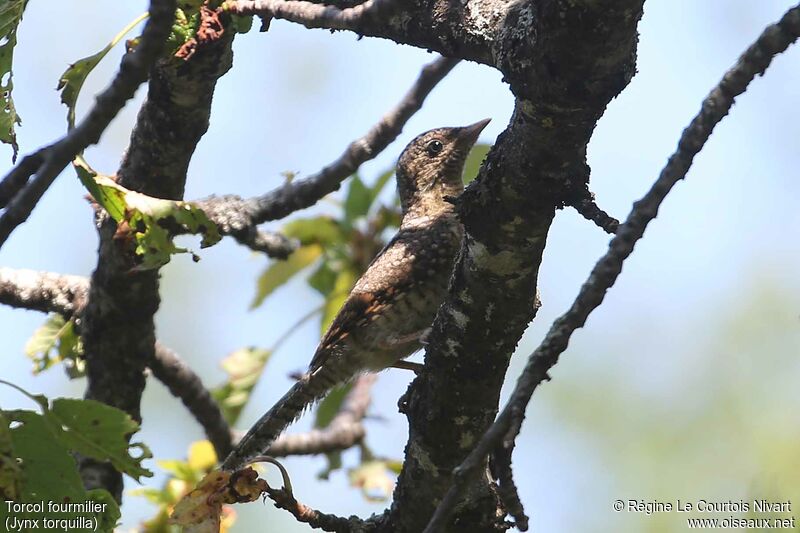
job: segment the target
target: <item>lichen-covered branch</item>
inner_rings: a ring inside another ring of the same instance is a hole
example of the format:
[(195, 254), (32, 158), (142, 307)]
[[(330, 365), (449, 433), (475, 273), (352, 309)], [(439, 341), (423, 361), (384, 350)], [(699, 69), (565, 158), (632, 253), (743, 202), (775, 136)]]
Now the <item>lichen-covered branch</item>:
[[(119, 71), (108, 87), (96, 97), (96, 102), (84, 119), (58, 141), (21, 161), (3, 180), (2, 195), (8, 194), (10, 198), (0, 219), (0, 249), (15, 228), (26, 220), (42, 196), (62, 170), (85, 148), (98, 142), (102, 134), (111, 121), (134, 94), (136, 89), (146, 80), (151, 67), (158, 57), (170, 32), (176, 7), (176, 0), (152, 0), (149, 9), (150, 17), (144, 29), (137, 47), (122, 58)], [(33, 179), (27, 181), (34, 172)]]
[(425, 531), (431, 533), (442, 530), (468, 486), (470, 480), (479, 474), (489, 454), (510, 439), (515, 439), (519, 432), (526, 408), (535, 389), (547, 376), (548, 370), (557, 363), (559, 356), (566, 348), (573, 332), (584, 325), (590, 313), (602, 303), (606, 293), (619, 276), (624, 261), (632, 252), (637, 241), (642, 237), (647, 226), (656, 216), (660, 205), (676, 183), (685, 177), (697, 153), (702, 149), (715, 127), (729, 112), (735, 97), (743, 93), (755, 76), (763, 73), (776, 55), (782, 52), (800, 36), (800, 6), (789, 10), (778, 23), (769, 26), (703, 101), (700, 111), (681, 135), (677, 148), (649, 191), (637, 202), (609, 245), (609, 250), (596, 264), (569, 310), (555, 321), (542, 342), (530, 357), (505, 408), (457, 470), (453, 486), (448, 492)]
[[(144, 369), (155, 356), (155, 332), (153, 318), (159, 306), (158, 270), (138, 271), (133, 253), (115, 240), (116, 223), (101, 213), (99, 217), (100, 241), (96, 268), (92, 276), (89, 297), (82, 319), (81, 331), (86, 361), (88, 384), (86, 396), (124, 410), (136, 420), (140, 420), (140, 402), (145, 383)], [(183, 195), (188, 166), (197, 144), (208, 128), (211, 103), (217, 80), (230, 68), (232, 35), (221, 30), (218, 34), (202, 39), (189, 59), (163, 58), (151, 71), (147, 97), (139, 112), (125, 156), (117, 173), (118, 183), (128, 189), (159, 198), (179, 200)], [(109, 464), (98, 465), (90, 461), (82, 461), (81, 472), (91, 489), (96, 483), (107, 488), (119, 498), (121, 494), (121, 478)], [(213, 13), (205, 9), (201, 16), (214, 17)]]
[(425, 99), (432, 90), (452, 69), (457, 63), (458, 59), (440, 58), (424, 67), (415, 83), (399, 103), (376, 123), (365, 136), (351, 143), (336, 160), (311, 176), (287, 183), (277, 190), (256, 198), (246, 199), (230, 195), (199, 201), (198, 205), (208, 212), (213, 213), (216, 220), (222, 221), (221, 231), (232, 235), (247, 234), (258, 224), (268, 221), (280, 219), (295, 211), (314, 205), (319, 199), (338, 189), (343, 180), (355, 172), (361, 164), (375, 157), (397, 138), (405, 124), (422, 106)]
[(367, 0), (356, 6), (345, 8), (341, 8), (331, 5), (321, 5), (306, 1), (298, 0), (236, 0), (225, 3), (223, 9), (239, 15), (249, 15), (256, 14), (262, 17), (284, 19), (301, 24), (308, 28), (318, 28), (359, 31), (362, 26), (372, 20), (380, 20), (403, 4), (397, 0)]
[(88, 291), (88, 280), (82, 276), (67, 275), (23, 269), (14, 269), (0, 266), (0, 303), (13, 307), (46, 312), (56, 312), (68, 317), (80, 313), (85, 302)]

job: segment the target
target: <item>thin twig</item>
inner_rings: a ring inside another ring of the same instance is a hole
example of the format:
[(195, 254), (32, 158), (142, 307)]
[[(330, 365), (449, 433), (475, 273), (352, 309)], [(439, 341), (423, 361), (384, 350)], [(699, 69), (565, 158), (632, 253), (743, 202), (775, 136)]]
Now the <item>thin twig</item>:
[(259, 456), (253, 462), (268, 462), (278, 467), (282, 477), (283, 487), (277, 490), (268, 485), (266, 491), (277, 507), (287, 510), (300, 522), (306, 523), (312, 528), (332, 532), (348, 533), (356, 531), (363, 532), (370, 531), (369, 522), (363, 520), (356, 516), (345, 518), (330, 514), (323, 513), (297, 501), (293, 494), (292, 486), (288, 473), (281, 463), (269, 456)]
[(599, 227), (609, 234), (615, 234), (620, 224), (618, 220), (609, 215), (596, 204), (592, 196), (587, 196), (576, 202), (572, 207), (580, 214), (589, 221), (593, 222)]
[(42, 164), (44, 148), (37, 151), (24, 157), (17, 166), (10, 171), (0, 182), (0, 209), (4, 208), (13, 197), (27, 184), (29, 179)]
[(272, 18), (282, 19), (301, 24), (308, 28), (320, 28), (336, 30), (350, 30), (358, 32), (364, 22), (387, 17), (394, 10), (398, 8), (403, 3), (396, 0), (368, 0), (356, 6), (342, 9), (331, 5), (321, 5), (306, 1), (296, 0), (233, 0), (225, 3), (222, 8), (238, 15), (251, 15), (256, 14), (268, 20)]
[(290, 182), (263, 196), (247, 199), (231, 195), (211, 198), (197, 202), (206, 212), (214, 213), (215, 221), (224, 219), (222, 213), (228, 212), (233, 225), (229, 229), (225, 224), (221, 225), (221, 231), (234, 234), (247, 231), (261, 223), (282, 218), (293, 212), (313, 205), (324, 196), (338, 189), (342, 181), (356, 171), (360, 165), (376, 156), (397, 138), (406, 122), (421, 108), (425, 99), (433, 89), (451, 70), (458, 63), (457, 59), (439, 58), (423, 68), (417, 80), (401, 101), (375, 124), (365, 136), (351, 143), (338, 158), (315, 174), (303, 179)]
[(219, 405), (194, 371), (172, 350), (156, 342), (154, 359), (148, 365), (154, 376), (166, 386), (172, 395), (180, 399), (185, 406), (205, 431), (207, 437), (214, 447), (217, 457), (224, 458), (229, 454), (232, 448), (232, 435), (230, 427), (224, 417)]
[[(150, 17), (143, 31), (137, 47), (123, 57), (117, 75), (108, 87), (96, 97), (95, 104), (83, 120), (58, 141), (37, 152), (41, 159), (35, 154), (22, 160), (3, 180), (11, 192), (25, 184), (9, 201), (4, 212), (0, 217), (0, 248), (13, 230), (26, 220), (42, 196), (62, 170), (84, 149), (98, 142), (102, 133), (128, 100), (132, 98), (138, 86), (146, 80), (150, 69), (162, 51), (164, 43), (170, 32), (176, 7), (176, 0), (152, 0), (149, 9)], [(35, 171), (35, 175), (29, 182), (28, 179)]]
[(515, 439), (521, 426), (526, 407), (537, 386), (548, 377), (547, 371), (557, 363), (559, 356), (566, 348), (573, 332), (584, 325), (590, 313), (601, 304), (608, 289), (613, 285), (621, 271), (623, 262), (632, 252), (635, 244), (642, 236), (647, 226), (656, 216), (660, 205), (676, 183), (685, 177), (696, 154), (701, 150), (715, 127), (729, 112), (735, 97), (743, 93), (755, 76), (763, 73), (776, 55), (782, 52), (800, 36), (800, 5), (788, 10), (779, 23), (768, 26), (704, 100), (700, 111), (683, 132), (676, 150), (650, 190), (637, 202), (609, 245), (609, 250), (596, 264), (569, 310), (554, 322), (541, 344), (531, 355), (508, 402), (495, 421), (461, 465), (455, 469), (453, 483), (425, 529), (425, 533), (432, 533), (445, 530), (449, 518), (469, 482), (480, 473), (487, 456), (501, 445), (503, 439)]

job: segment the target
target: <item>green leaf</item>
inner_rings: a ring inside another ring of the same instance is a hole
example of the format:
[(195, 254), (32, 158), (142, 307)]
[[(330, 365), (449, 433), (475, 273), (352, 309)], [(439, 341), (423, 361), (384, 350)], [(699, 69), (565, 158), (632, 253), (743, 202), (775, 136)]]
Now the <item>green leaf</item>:
[[(99, 531), (112, 531), (120, 516), (118, 506), (109, 493), (101, 488), (86, 492), (81, 480), (74, 457), (75, 450), (71, 449), (63, 439), (64, 431), (51, 421), (48, 411), (43, 414), (25, 410), (1, 411), (2, 426), (10, 435), (14, 451), (14, 456), (23, 471), (24, 477), (24, 485), (20, 496), (14, 500), (24, 502), (70, 502), (81, 503), (91, 500), (104, 504), (101, 514), (70, 512), (46, 513), (25, 513), (16, 517), (21, 519), (26, 518), (40, 519), (44, 518), (73, 519), (84, 517), (88, 519), (97, 518)], [(4, 524), (6, 519), (2, 515), (7, 506), (0, 507), (0, 519)]]
[(337, 272), (332, 269), (329, 261), (323, 261), (307, 280), (308, 284), (323, 296), (327, 296), (333, 291), (337, 277)]
[(13, 150), (12, 161), (16, 161), (18, 150), (15, 127), (21, 124), (21, 119), (17, 113), (12, 97), (13, 85), (13, 56), (14, 48), (17, 42), (17, 30), (28, 0), (1, 0), (0, 5), (0, 44), (0, 85), (0, 142), (11, 145)]
[(249, 32), (252, 27), (253, 21), (253, 17), (251, 14), (250, 16), (232, 15), (231, 20), (231, 24), (234, 29), (236, 33), (244, 34)]
[(374, 198), (371, 191), (363, 182), (358, 175), (353, 175), (350, 181), (349, 189), (344, 204), (345, 221), (351, 222), (367, 214)]
[[(139, 429), (139, 425), (125, 412), (97, 401), (62, 398), (57, 398), (52, 403), (52, 409), (46, 414), (64, 433), (59, 437), (74, 451), (100, 461), (110, 461), (115, 469), (128, 475), (139, 482), (139, 477), (150, 477), (154, 474), (142, 466), (143, 460), (153, 456), (143, 443), (128, 443), (129, 436)], [(130, 452), (132, 448), (139, 450), (139, 456), (134, 458)]]
[(320, 402), (316, 412), (314, 427), (320, 429), (327, 427), (339, 411), (345, 398), (352, 388), (352, 384), (350, 383), (335, 388)]
[(218, 242), (221, 238), (218, 229), (201, 208), (190, 202), (159, 199), (129, 190), (117, 184), (109, 177), (98, 174), (88, 166), (82, 157), (78, 157), (73, 163), (82, 182), (92, 195), (95, 201), (107, 211), (118, 224), (117, 237), (129, 236), (135, 246), (134, 251), (139, 257), (138, 271), (157, 268), (169, 262), (172, 254), (181, 253), (190, 253), (188, 249), (176, 247), (173, 241), (174, 229), (179, 228), (185, 232), (202, 235), (201, 247), (205, 248)]
[(300, 241), (301, 245), (318, 244), (325, 246), (342, 243), (346, 240), (346, 235), (338, 221), (326, 216), (321, 216), (317, 217), (304, 219), (296, 219), (284, 225), (282, 231), (287, 237), (294, 238)]
[(395, 173), (395, 169), (391, 168), (379, 176), (376, 181), (373, 185), (371, 189), (372, 201), (374, 201), (379, 195), (387, 183), (390, 179)]
[(318, 259), (322, 253), (322, 247), (318, 245), (314, 244), (312, 245), (302, 246), (290, 255), (286, 260), (272, 262), (268, 268), (258, 277), (256, 295), (250, 307), (252, 309), (259, 307), (272, 292), (289, 281), (292, 277)]
[(357, 275), (348, 267), (338, 273), (333, 289), (328, 295), (325, 302), (321, 319), (321, 333), (325, 333), (349, 294), (357, 279)]
[(254, 348), (250, 347), (237, 350), (225, 358), (222, 362), (222, 367), (229, 376), (227, 382), (211, 391), (212, 395), (222, 409), (226, 421), (231, 425), (235, 424), (242, 410), (245, 406), (255, 385), (259, 379), (271, 354), (268, 350)]
[(326, 453), (327, 465), (324, 469), (317, 474), (318, 479), (328, 480), (331, 473), (338, 470), (342, 468), (342, 457), (340, 451), (335, 451), (333, 452)]
[(9, 421), (0, 410), (0, 498), (5, 501), (8, 500), (17, 501), (21, 495), (24, 479), (24, 475), (20, 464), (16, 461), (12, 443)]
[(100, 51), (90, 56), (81, 59), (70, 65), (61, 76), (56, 89), (61, 91), (61, 100), (68, 108), (67, 120), (69, 130), (75, 126), (75, 109), (78, 97), (85, 81), (89, 74), (118, 42), (134, 27), (147, 18), (148, 14), (144, 13), (130, 23), (119, 33)]
[[(36, 330), (25, 345), (25, 353), (34, 362), (34, 373), (38, 373), (49, 368), (63, 361), (69, 361), (67, 370), (71, 378), (83, 376), (85, 367), (83, 356), (83, 349), (80, 337), (77, 333), (73, 319), (66, 321), (61, 314), (51, 314), (41, 327)], [(51, 352), (55, 350), (55, 355), (51, 357)]]
[(466, 160), (463, 176), (463, 180), (465, 185), (469, 183), (475, 179), (482, 163), (492, 146), (488, 144), (476, 144), (472, 149)]

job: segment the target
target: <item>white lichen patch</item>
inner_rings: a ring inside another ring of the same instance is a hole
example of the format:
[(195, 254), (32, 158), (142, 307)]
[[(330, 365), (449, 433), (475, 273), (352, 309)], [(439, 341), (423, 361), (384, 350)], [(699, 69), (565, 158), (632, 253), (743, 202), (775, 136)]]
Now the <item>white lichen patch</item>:
[(439, 477), (438, 469), (430, 457), (416, 442), (412, 441), (409, 445), (408, 452), (410, 456), (415, 458), (422, 468), (428, 472), (433, 478)]
[(501, 276), (505, 276), (513, 274), (520, 276), (528, 275), (533, 269), (533, 265), (531, 261), (525, 260), (518, 254), (508, 250), (504, 250), (494, 254), (490, 253), (486, 246), (475, 240), (468, 242), (468, 250), (474, 262), (481, 267)]
[(469, 417), (465, 416), (459, 416), (454, 418), (454, 421), (455, 425), (459, 426), (463, 426), (464, 425), (469, 421)]
[(465, 330), (469, 320), (469, 317), (464, 313), (452, 307), (449, 310), (452, 318), (455, 323), (460, 330)]

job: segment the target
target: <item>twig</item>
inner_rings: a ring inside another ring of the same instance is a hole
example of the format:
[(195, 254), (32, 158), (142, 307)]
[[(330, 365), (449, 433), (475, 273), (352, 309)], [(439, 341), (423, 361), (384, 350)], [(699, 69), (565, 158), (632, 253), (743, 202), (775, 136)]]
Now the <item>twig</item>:
[(203, 428), (208, 439), (212, 443), (218, 457), (225, 458), (232, 449), (232, 436), (230, 428), (222, 413), (218, 403), (214, 399), (197, 374), (172, 350), (156, 342), (154, 359), (148, 365), (154, 376), (165, 385), (174, 396), (179, 398), (193, 416)]
[(685, 177), (696, 154), (701, 150), (715, 127), (729, 112), (735, 97), (743, 93), (755, 76), (763, 73), (776, 55), (782, 52), (800, 36), (800, 5), (788, 10), (777, 24), (770, 25), (744, 53), (702, 103), (701, 110), (683, 132), (674, 153), (650, 190), (637, 202), (609, 245), (609, 250), (596, 264), (569, 310), (554, 322), (541, 344), (531, 355), (506, 406), (469, 455), (455, 471), (453, 483), (425, 529), (426, 533), (443, 531), (468, 482), (481, 471), (487, 456), (505, 440), (516, 438), (524, 416), (525, 409), (536, 387), (548, 377), (547, 371), (557, 363), (559, 356), (566, 348), (573, 332), (584, 325), (589, 313), (601, 304), (606, 292), (613, 284), (621, 271), (623, 262), (632, 252), (635, 244), (642, 236), (649, 222), (656, 217), (659, 206), (676, 183)]
[(275, 489), (268, 485), (266, 491), (277, 507), (287, 510), (300, 522), (307, 523), (312, 529), (321, 529), (325, 531), (345, 533), (357, 531), (361, 532), (370, 531), (369, 522), (363, 520), (356, 516), (345, 518), (330, 514), (323, 513), (297, 501), (293, 494), (291, 483), (288, 473), (281, 463), (268, 456), (262, 456), (255, 459), (255, 461), (268, 462), (278, 467), (282, 477), (283, 485), (282, 489)]
[(207, 215), (216, 225), (221, 234), (231, 236), (241, 244), (255, 251), (260, 251), (273, 258), (284, 259), (297, 249), (298, 244), (295, 240), (289, 239), (282, 234), (259, 230), (245, 210), (232, 209), (225, 203), (223, 198), (212, 197), (198, 203)]
[(25, 182), (35, 172), (35, 176), (9, 201), (4, 212), (0, 217), (0, 248), (13, 230), (26, 220), (42, 196), (65, 166), (87, 147), (98, 142), (102, 133), (128, 100), (132, 98), (138, 86), (146, 80), (151, 66), (155, 63), (170, 32), (176, 7), (176, 0), (151, 0), (149, 8), (150, 17), (142, 33), (138, 46), (123, 57), (119, 71), (109, 86), (96, 97), (96, 103), (83, 120), (58, 141), (37, 152), (41, 158), (40, 164), (36, 165), (38, 158), (35, 154), (22, 160), (4, 179), (3, 183), (8, 182), (11, 191)]
[(595, 223), (599, 227), (609, 234), (615, 234), (619, 226), (619, 221), (609, 215), (597, 205), (591, 195), (588, 195), (572, 205), (578, 213), (588, 220)]
[(507, 512), (513, 519), (517, 528), (521, 531), (528, 531), (529, 519), (525, 512), (515, 483), (513, 477), (513, 472), (511, 460), (516, 439), (512, 438), (503, 442), (495, 451), (492, 457), (491, 465), (493, 466), (493, 472), (498, 482), (498, 495), (503, 505)]
[(370, 403), (370, 389), (376, 379), (376, 374), (364, 374), (357, 379), (344, 401), (340, 410), (327, 427), (323, 429), (314, 429), (305, 433), (284, 435), (277, 439), (265, 453), (273, 457), (281, 457), (291, 455), (308, 455), (324, 453), (340, 450), (345, 450), (359, 443), (364, 438), (365, 432), (362, 422)]
[(369, 19), (385, 18), (393, 10), (398, 8), (403, 3), (396, 0), (368, 0), (356, 6), (342, 9), (331, 5), (321, 5), (306, 1), (296, 0), (235, 0), (224, 3), (223, 8), (228, 11), (240, 15), (249, 15), (256, 14), (268, 20), (271, 18), (282, 19), (301, 24), (308, 28), (320, 28), (336, 30), (350, 30), (358, 32), (364, 22)]
[(0, 209), (4, 208), (13, 197), (27, 184), (30, 177), (42, 165), (44, 148), (37, 151), (24, 157), (17, 166), (10, 171), (0, 182)]
[[(397, 138), (406, 122), (421, 108), (426, 97), (457, 63), (457, 59), (439, 58), (423, 68), (417, 80), (401, 101), (375, 124), (365, 136), (351, 143), (340, 157), (314, 175), (287, 183), (278, 189), (259, 197), (244, 199), (232, 195), (206, 199), (198, 202), (202, 208), (222, 220), (222, 212), (229, 212), (231, 220), (237, 221), (236, 231), (250, 231), (248, 228), (267, 221), (280, 219), (295, 211), (314, 205), (319, 199), (338, 189), (342, 181), (356, 171), (360, 165), (376, 156)], [(222, 225), (221, 231), (233, 232)]]

